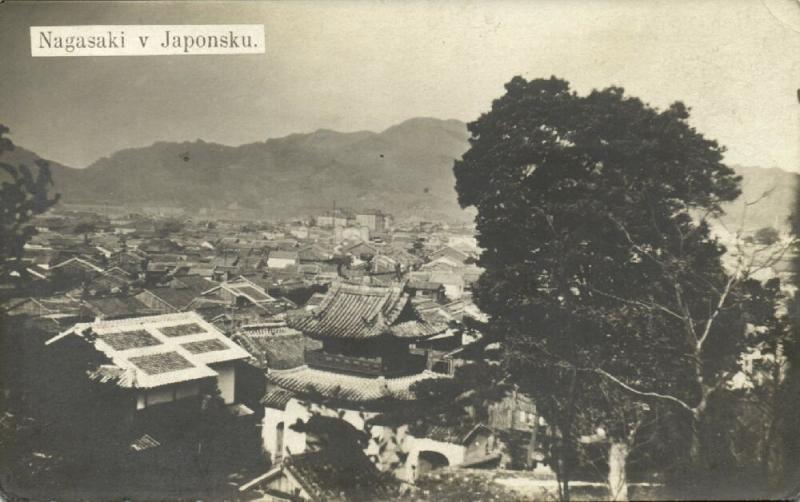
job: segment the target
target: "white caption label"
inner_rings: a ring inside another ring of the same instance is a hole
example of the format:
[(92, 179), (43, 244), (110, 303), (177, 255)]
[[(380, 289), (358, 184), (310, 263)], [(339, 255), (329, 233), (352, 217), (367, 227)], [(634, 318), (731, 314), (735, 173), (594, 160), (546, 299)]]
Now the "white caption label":
[(93, 25), (91, 26), (35, 26), (30, 28), (31, 44), (32, 57), (118, 56), (260, 54), (265, 53), (265, 37), (263, 25)]

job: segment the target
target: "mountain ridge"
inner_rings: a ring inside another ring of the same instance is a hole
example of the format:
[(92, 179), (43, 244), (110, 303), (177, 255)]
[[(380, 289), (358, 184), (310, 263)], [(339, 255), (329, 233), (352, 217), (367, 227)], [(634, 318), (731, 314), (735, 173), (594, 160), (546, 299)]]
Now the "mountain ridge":
[[(469, 148), (466, 124), (454, 119), (414, 117), (376, 132), (366, 130), (343, 132), (322, 128), (309, 133), (299, 133), (233, 146), (198, 139), (180, 142), (157, 141), (148, 146), (126, 148), (99, 159), (81, 170), (50, 161), (56, 191), (62, 193), (62, 201), (69, 203), (102, 203), (177, 206), (189, 211), (204, 209), (247, 208), (267, 218), (296, 216), (327, 210), (334, 203), (359, 210), (381, 208), (400, 217), (414, 216), (430, 219), (471, 220), (475, 212), (461, 209), (457, 203), (451, 163)], [(725, 205), (727, 223), (737, 223), (740, 214), (746, 215), (744, 227), (776, 226), (783, 229), (794, 207), (800, 176), (776, 167), (732, 166), (742, 176), (743, 197)], [(39, 157), (22, 146), (4, 155), (3, 160), (31, 164)], [(771, 189), (756, 206), (746, 205)]]

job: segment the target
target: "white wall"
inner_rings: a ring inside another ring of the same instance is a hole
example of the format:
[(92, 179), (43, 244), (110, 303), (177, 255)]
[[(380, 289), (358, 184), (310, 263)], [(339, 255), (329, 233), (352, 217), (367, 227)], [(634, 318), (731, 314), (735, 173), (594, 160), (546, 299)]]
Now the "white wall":
[(285, 446), (286, 440), (286, 436), (289, 424), (285, 423), (285, 414), (283, 410), (279, 410), (272, 408), (266, 407), (264, 416), (262, 420), (262, 442), (264, 450), (269, 453), (270, 459), (274, 462), (284, 454), (285, 448), (280, 452), (277, 451), (277, 435), (276, 431), (278, 424), (283, 423), (283, 443)]
[(226, 404), (231, 404), (235, 402), (235, 362), (226, 362), (208, 366), (218, 373), (217, 380), (217, 386), (221, 393), (222, 398)]
[(417, 438), (408, 434), (405, 445), (409, 452), (406, 463), (405, 481), (413, 481), (416, 477), (416, 473), (418, 462), (419, 453), (422, 451), (432, 451), (440, 453), (446, 457), (450, 466), (454, 466), (462, 464), (465, 456), (466, 448), (460, 444), (448, 443), (426, 438)]
[(294, 259), (276, 258), (268, 258), (267, 263), (267, 267), (270, 268), (282, 269), (296, 264), (296, 261)]
[(444, 284), (445, 293), (448, 298), (453, 300), (461, 298), (463, 295), (463, 286), (456, 284)]
[[(270, 453), (273, 460), (277, 459), (276, 450), (276, 428), (281, 421), (284, 425), (283, 440), (283, 451), (281, 456), (302, 453), (306, 447), (306, 434), (292, 430), (290, 426), (299, 420), (306, 421), (314, 412), (327, 416), (339, 417), (358, 430), (363, 430), (366, 421), (378, 414), (373, 412), (363, 412), (355, 410), (326, 408), (313, 404), (309, 407), (292, 398), (287, 404), (284, 411), (266, 407), (262, 425), (262, 437), (264, 449)], [(406, 463), (393, 473), (400, 479), (413, 482), (420, 451), (430, 450), (438, 452), (445, 456), (452, 467), (463, 463), (466, 449), (463, 445), (442, 442), (424, 438), (418, 438), (406, 433), (407, 427), (402, 426), (396, 430), (387, 427), (373, 426), (370, 432), (375, 441), (370, 441), (364, 451), (365, 455), (381, 457), (380, 446), (392, 435), (392, 443), (397, 442), (399, 450), (408, 453)], [(387, 465), (378, 464), (379, 469), (388, 470)]]
[(197, 382), (183, 382), (176, 384), (163, 386), (150, 389), (143, 389), (137, 392), (137, 410), (163, 403), (170, 402), (199, 394), (199, 386)]

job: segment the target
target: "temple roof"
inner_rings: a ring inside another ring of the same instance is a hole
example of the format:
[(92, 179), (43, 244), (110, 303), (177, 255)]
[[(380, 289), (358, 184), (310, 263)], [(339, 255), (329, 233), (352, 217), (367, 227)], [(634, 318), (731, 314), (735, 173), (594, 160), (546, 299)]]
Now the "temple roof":
[(344, 451), (340, 451), (333, 449), (308, 452), (288, 457), (283, 463), (284, 469), (288, 470), (303, 487), (313, 500), (330, 500), (334, 498), (348, 499), (351, 492), (368, 494), (372, 493), (377, 494), (386, 492), (385, 482), (375, 465), (360, 451), (356, 448)]
[(268, 391), (261, 400), (261, 404), (269, 408), (284, 410), (289, 401), (295, 396), (292, 392), (282, 389), (273, 389), (275, 390)]
[(271, 484), (281, 477), (290, 477), (305, 493), (311, 501), (348, 500), (386, 500), (393, 483), (381, 474), (375, 465), (360, 448), (354, 445), (345, 444), (334, 448), (326, 448), (289, 456), (269, 472), (241, 486), (239, 491), (244, 492), (253, 489), (265, 495), (268, 500), (306, 500), (306, 497), (294, 496), (277, 490)]
[(305, 336), (300, 332), (284, 326), (268, 326), (258, 329), (243, 330), (233, 335), (232, 340), (246, 349), (256, 360), (259, 367), (274, 369), (287, 369), (303, 365), (305, 350), (321, 349), (322, 345), (319, 341)]
[(301, 366), (288, 370), (282, 370), (273, 371), (268, 374), (268, 380), (284, 389), (298, 393), (317, 393), (329, 398), (339, 399), (354, 402), (365, 402), (383, 399), (413, 400), (415, 397), (410, 389), (413, 384), (426, 379), (443, 377), (443, 375), (429, 371), (425, 371), (407, 376), (392, 378), (359, 376), (316, 369), (305, 366)]
[(350, 284), (339, 282), (333, 284), (318, 306), (311, 311), (289, 319), (290, 326), (314, 337), (348, 339), (364, 339), (387, 335), (407, 339), (417, 339), (429, 337), (445, 330), (447, 326), (434, 326), (426, 322), (418, 315), (400, 317), (406, 308), (414, 309), (409, 303), (409, 296), (403, 292), (403, 284), (395, 284), (388, 286), (374, 286)]

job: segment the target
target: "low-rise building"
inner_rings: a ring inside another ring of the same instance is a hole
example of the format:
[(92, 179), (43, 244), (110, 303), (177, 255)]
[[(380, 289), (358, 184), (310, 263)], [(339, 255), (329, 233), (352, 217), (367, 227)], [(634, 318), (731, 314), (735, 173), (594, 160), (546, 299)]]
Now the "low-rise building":
[(199, 395), (202, 381), (208, 379), (215, 381), (221, 397), (227, 405), (235, 403), (236, 373), (237, 363), (249, 357), (249, 353), (227, 338), (213, 326), (205, 321), (197, 313), (189, 312), (77, 324), (47, 341), (46, 345), (57, 345), (59, 341), (71, 336), (78, 337), (105, 355), (110, 362), (93, 370), (89, 377), (103, 381), (111, 381), (121, 388), (128, 389), (135, 394), (136, 409), (139, 410)]
[(299, 255), (297, 251), (274, 250), (270, 252), (267, 261), (267, 268), (274, 269), (283, 269), (290, 267), (297, 266), (299, 262)]
[(377, 210), (373, 211), (367, 211), (356, 214), (355, 219), (357, 226), (366, 226), (372, 232), (378, 234), (384, 233), (386, 231), (387, 223), (387, 215)]

